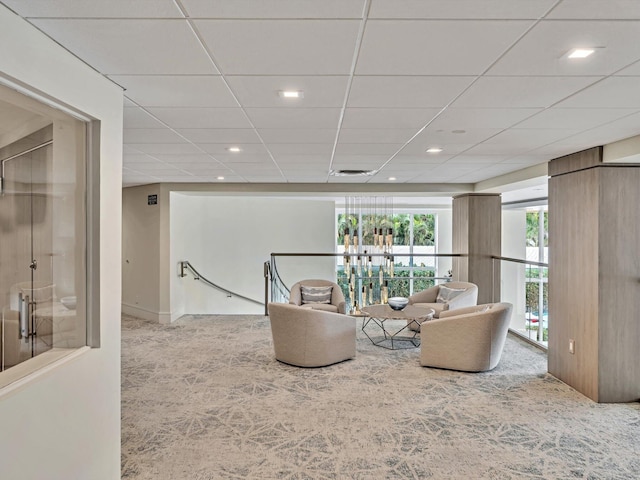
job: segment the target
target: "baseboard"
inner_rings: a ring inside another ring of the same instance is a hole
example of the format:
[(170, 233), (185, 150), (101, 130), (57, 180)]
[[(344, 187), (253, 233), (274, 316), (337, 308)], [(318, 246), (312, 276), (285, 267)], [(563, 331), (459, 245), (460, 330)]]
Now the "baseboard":
[(163, 324), (170, 324), (172, 321), (172, 317), (171, 313), (161, 312), (157, 312), (146, 309), (139, 306), (122, 303), (121, 306), (123, 313), (147, 320), (157, 322)]

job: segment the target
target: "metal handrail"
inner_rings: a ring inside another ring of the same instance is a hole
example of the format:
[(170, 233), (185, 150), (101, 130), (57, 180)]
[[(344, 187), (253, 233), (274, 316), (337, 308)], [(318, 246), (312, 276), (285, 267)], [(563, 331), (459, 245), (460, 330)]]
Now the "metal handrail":
[(266, 307), (265, 303), (229, 290), (216, 284), (205, 277), (197, 271), (189, 261), (180, 261), (180, 277), (185, 277), (186, 275), (185, 270), (189, 270), (194, 275), (194, 279), (202, 281), (206, 284), (223, 292), (227, 294), (228, 298), (234, 296), (253, 303)]
[(495, 260), (503, 260), (521, 264), (533, 265), (536, 266), (545, 267), (549, 267), (549, 264), (547, 263), (533, 261), (518, 259), (508, 257), (498, 256), (492, 256), (491, 258)]

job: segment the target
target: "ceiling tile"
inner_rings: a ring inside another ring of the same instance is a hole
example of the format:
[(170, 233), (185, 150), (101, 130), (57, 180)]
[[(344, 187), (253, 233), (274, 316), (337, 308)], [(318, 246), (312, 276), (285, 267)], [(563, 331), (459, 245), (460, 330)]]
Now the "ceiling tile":
[(326, 128), (337, 127), (341, 109), (334, 108), (245, 108), (247, 114), (256, 128), (286, 128), (290, 129), (305, 128)]
[(125, 96), (129, 98), (141, 106), (148, 107), (238, 107), (237, 102), (224, 83), (221, 76), (206, 75), (112, 75), (108, 77), (125, 88)]
[(343, 128), (341, 130), (339, 139), (340, 143), (404, 143), (412, 137), (416, 133), (418, 129), (392, 129), (388, 128), (378, 129), (347, 129)]
[[(332, 75), (326, 76), (234, 76), (230, 75), (225, 77), (242, 105), (246, 107), (302, 107), (306, 108), (315, 107), (342, 107), (349, 77)], [(303, 91), (303, 98), (283, 98), (279, 95), (279, 91)]]
[(598, 108), (594, 109), (582, 108), (552, 108), (543, 111), (532, 117), (518, 124), (518, 128), (532, 129), (547, 128), (565, 128), (569, 126), (576, 129), (589, 129), (609, 122), (634, 113), (637, 110), (629, 109), (624, 109)]
[(218, 160), (222, 162), (231, 164), (236, 163), (261, 163), (266, 164), (273, 165), (273, 161), (269, 155), (265, 153), (263, 154), (241, 154), (227, 153), (225, 154), (216, 154), (215, 157)]
[(355, 20), (194, 20), (195, 24), (208, 47), (213, 51), (217, 62), (224, 74), (291, 74), (296, 75), (319, 74), (346, 74), (350, 72), (360, 22)]
[(602, 77), (525, 77), (521, 76), (499, 77), (485, 77), (481, 78), (453, 103), (452, 108), (546, 108), (584, 88), (598, 81)]
[[(203, 151), (216, 155), (221, 154), (241, 156), (249, 154), (266, 154), (267, 151), (263, 144), (244, 144), (240, 143), (218, 144), (210, 144), (204, 143), (198, 145)], [(231, 146), (239, 147), (242, 151), (234, 153), (228, 150)]]
[(328, 155), (330, 156), (333, 150), (333, 144), (329, 143), (317, 144), (313, 143), (303, 144), (286, 144), (270, 143), (268, 146), (270, 152), (280, 158), (283, 156), (300, 155)]
[(384, 144), (380, 143), (373, 144), (361, 143), (339, 143), (336, 148), (336, 154), (353, 154), (360, 155), (364, 154), (383, 155), (389, 156), (397, 152), (401, 148), (403, 144), (399, 143)]
[[(386, 21), (370, 20), (367, 25), (356, 69), (356, 74), (387, 75), (479, 75), (506, 51), (529, 26), (532, 22), (515, 20), (503, 21), (472, 21), (390, 20)], [(424, 47), (437, 45), (437, 49)]]
[(276, 156), (277, 163), (281, 166), (286, 166), (294, 164), (311, 165), (321, 165), (327, 168), (330, 163), (331, 159), (331, 154), (325, 155), (280, 155)]
[(199, 148), (189, 143), (164, 144), (162, 143), (151, 143), (137, 144), (133, 143), (128, 145), (131, 149), (148, 154), (200, 154), (202, 153)]
[[(581, 75), (608, 75), (633, 62), (640, 58), (640, 52), (627, 46), (640, 44), (640, 21), (617, 21), (613, 22), (593, 21), (542, 21), (537, 25), (490, 69), (489, 75), (560, 75), (564, 76)], [(597, 47), (596, 52), (587, 58), (578, 60), (565, 58), (568, 51), (578, 47)]]
[(177, 129), (178, 132), (190, 141), (199, 144), (223, 144), (227, 145), (244, 144), (257, 144), (261, 143), (260, 139), (253, 129), (233, 129), (223, 128), (219, 129), (197, 128), (191, 129)]
[(233, 129), (250, 128), (251, 124), (246, 117), (240, 108), (182, 108), (154, 107), (147, 110), (170, 127), (177, 129), (202, 128), (229, 128)]
[(342, 125), (343, 128), (415, 128), (416, 131), (425, 125), (439, 113), (441, 109), (416, 109), (406, 108), (402, 109), (384, 108), (346, 108)]
[(123, 156), (123, 161), (125, 164), (136, 163), (154, 163), (158, 161), (158, 160), (149, 155), (143, 154), (137, 154), (125, 153)]
[(258, 130), (260, 135), (267, 144), (275, 143), (282, 144), (331, 143), (332, 145), (335, 140), (337, 129), (292, 129), (285, 128), (267, 129), (263, 128)]
[(145, 128), (149, 129), (158, 128), (165, 128), (164, 125), (140, 108), (136, 107), (124, 107), (123, 116), (124, 128)]
[(553, 19), (605, 19), (609, 20), (616, 19), (621, 20), (636, 19), (640, 19), (640, 3), (636, 0), (608, 0), (604, 2), (601, 0), (564, 0), (552, 10), (547, 17)]
[(609, 77), (590, 87), (557, 104), (556, 107), (565, 108), (640, 108), (640, 77)]
[(98, 1), (75, 0), (3, 0), (1, 1), (22, 16), (27, 17), (48, 17), (53, 18), (57, 17), (70, 18), (82, 17), (87, 18), (118, 18), (122, 17), (131, 18), (149, 18), (182, 17), (180, 11), (172, 0), (120, 0)]
[(208, 163), (214, 165), (219, 165), (215, 158), (209, 155), (203, 154), (154, 154), (153, 156), (158, 159), (164, 162), (169, 164), (190, 163)]
[(478, 128), (508, 128), (529, 117), (543, 109), (525, 108), (448, 108), (434, 120), (429, 127), (430, 129), (458, 130), (464, 130)]
[(535, 19), (541, 17), (557, 0), (539, 0), (535, 1), (525, 0), (457, 0), (453, 2), (449, 0), (373, 0), (368, 18), (441, 19)]
[(296, 18), (361, 18), (364, 6), (364, 0), (323, 0), (319, 2), (315, 0), (217, 0), (213, 2), (209, 0), (181, 0), (191, 18), (229, 18), (236, 19), (240, 18), (253, 19)]
[(167, 128), (159, 128), (155, 129), (124, 129), (123, 135), (124, 143), (126, 144), (133, 143), (137, 144), (152, 143), (187, 143), (185, 140), (174, 132)]
[(34, 19), (34, 24), (65, 47), (104, 74), (213, 74), (218, 73), (200, 46), (185, 21), (177, 20), (80, 20), (58, 19)]
[(445, 163), (448, 165), (476, 165), (480, 166), (491, 165), (499, 163), (509, 158), (509, 156), (505, 155), (478, 155), (462, 154), (454, 157), (450, 159)]
[(474, 145), (485, 140), (502, 131), (500, 128), (475, 128), (458, 132), (458, 130), (446, 130), (431, 125), (417, 135), (408, 147), (408, 151), (414, 151), (409, 147), (418, 146), (418, 152), (424, 153), (427, 148), (432, 147), (440, 147), (444, 149), (444, 153), (453, 153), (453, 149), (457, 150), (454, 145)]
[(356, 75), (353, 80), (348, 101), (348, 107), (377, 107), (400, 108), (428, 108), (443, 107), (447, 105), (468, 87), (475, 77), (467, 76), (397, 76), (393, 75), (377, 76), (362, 76)]

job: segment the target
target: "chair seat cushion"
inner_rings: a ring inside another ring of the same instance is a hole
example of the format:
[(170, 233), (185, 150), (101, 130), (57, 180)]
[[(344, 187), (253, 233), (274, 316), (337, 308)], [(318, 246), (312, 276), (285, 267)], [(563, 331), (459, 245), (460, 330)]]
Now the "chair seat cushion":
[(449, 307), (447, 303), (415, 303), (414, 305), (419, 307), (423, 307), (430, 308), (434, 310), (434, 318), (439, 318), (440, 313), (443, 311), (448, 310), (448, 306)]
[(302, 308), (326, 311), (331, 312), (338, 313), (338, 307), (334, 305), (330, 304), (304, 304), (300, 306)]

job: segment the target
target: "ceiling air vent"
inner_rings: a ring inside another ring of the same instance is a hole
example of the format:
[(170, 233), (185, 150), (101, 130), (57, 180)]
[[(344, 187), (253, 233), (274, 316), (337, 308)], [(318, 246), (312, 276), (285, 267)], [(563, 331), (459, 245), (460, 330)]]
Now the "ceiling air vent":
[(331, 170), (331, 175), (334, 176), (370, 176), (375, 174), (377, 172), (374, 170), (348, 169), (342, 169), (340, 170)]

